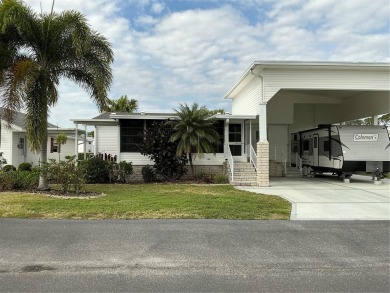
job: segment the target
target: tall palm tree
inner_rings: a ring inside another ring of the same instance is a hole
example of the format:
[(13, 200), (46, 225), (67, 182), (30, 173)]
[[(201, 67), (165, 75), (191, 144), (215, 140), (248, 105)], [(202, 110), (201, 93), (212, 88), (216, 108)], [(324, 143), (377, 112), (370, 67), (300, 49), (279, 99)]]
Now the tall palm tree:
[[(61, 78), (69, 79), (85, 89), (100, 109), (104, 108), (107, 103), (107, 91), (110, 86), (112, 79), (111, 63), (113, 62), (113, 53), (107, 39), (91, 29), (83, 15), (75, 11), (65, 11), (59, 14), (53, 12), (53, 6), (50, 14), (37, 14), (29, 7), (17, 0), (0, 0), (0, 92), (6, 113), (6, 119), (11, 122), (15, 111), (25, 107), (26, 114), (26, 134), (31, 151), (40, 152), (40, 158), (41, 164), (47, 162), (47, 124), (50, 108), (56, 104), (59, 98), (57, 89)], [(47, 175), (43, 172), (40, 177), (39, 184), (39, 189), (48, 189)]]
[(117, 99), (109, 100), (108, 101), (108, 105), (103, 110), (106, 112), (125, 112), (132, 113), (136, 111), (138, 107), (138, 103), (137, 100), (133, 99), (129, 100), (127, 96), (128, 95), (124, 95)]
[(180, 104), (178, 110), (174, 109), (177, 114), (178, 118), (174, 123), (174, 127), (175, 131), (171, 138), (172, 141), (178, 141), (177, 152), (177, 156), (181, 156), (185, 153), (188, 154), (188, 158), (190, 163), (192, 175), (194, 178), (193, 154), (197, 154), (201, 156), (205, 153), (215, 153), (215, 147), (219, 142), (219, 135), (215, 128), (215, 120), (211, 116), (210, 111), (204, 106), (199, 107), (198, 103), (194, 103), (191, 107), (186, 104)]

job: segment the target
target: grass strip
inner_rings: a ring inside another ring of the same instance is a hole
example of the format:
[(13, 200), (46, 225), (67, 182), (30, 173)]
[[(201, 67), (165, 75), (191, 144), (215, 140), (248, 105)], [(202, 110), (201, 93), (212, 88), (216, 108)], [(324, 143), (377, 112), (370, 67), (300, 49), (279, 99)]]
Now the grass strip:
[(106, 196), (92, 199), (64, 198), (49, 197), (45, 195), (20, 193), (10, 193), (4, 192), (0, 193), (0, 218), (29, 218), (52, 219), (254, 219), (258, 220), (277, 219), (289, 219), (291, 207), (289, 202), (277, 196), (258, 194), (238, 190), (229, 185), (215, 185), (205, 186), (186, 184), (146, 184), (114, 185), (107, 184), (103, 185), (87, 185), (85, 190), (104, 192)]

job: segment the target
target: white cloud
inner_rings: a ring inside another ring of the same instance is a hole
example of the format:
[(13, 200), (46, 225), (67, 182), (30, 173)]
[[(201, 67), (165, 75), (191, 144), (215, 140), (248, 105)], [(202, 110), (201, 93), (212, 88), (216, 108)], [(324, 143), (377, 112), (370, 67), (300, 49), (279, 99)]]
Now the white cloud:
[[(115, 55), (113, 83), (109, 97), (116, 98), (124, 94), (139, 100), (141, 111), (169, 112), (181, 102), (199, 102), (213, 108), (224, 108), (230, 112), (230, 101), (223, 100), (223, 96), (249, 65), (256, 60), (337, 60), (360, 61), (389, 61), (388, 23), (389, 5), (388, 0), (273, 0), (213, 1), (220, 6), (212, 9), (196, 9), (175, 11), (174, 1), (165, 3), (159, 0), (99, 0), (89, 1), (68, 0), (55, 2), (55, 10), (74, 9), (84, 13), (92, 27), (108, 38), (113, 45)], [(69, 118), (91, 118), (99, 113), (86, 92), (70, 82), (62, 82), (60, 88), (60, 102), (52, 111), (51, 121), (62, 126), (70, 126)], [(40, 12), (40, 0), (28, 0), (27, 3)], [(46, 0), (42, 2), (43, 11), (50, 11), (52, 0)], [(263, 18), (245, 15), (248, 9), (258, 12)], [(204, 5), (209, 1), (199, 1)]]

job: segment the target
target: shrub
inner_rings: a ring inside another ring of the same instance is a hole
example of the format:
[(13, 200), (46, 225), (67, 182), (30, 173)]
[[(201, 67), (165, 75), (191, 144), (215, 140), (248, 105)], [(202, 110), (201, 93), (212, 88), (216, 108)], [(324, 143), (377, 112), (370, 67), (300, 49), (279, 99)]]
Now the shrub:
[(109, 177), (110, 177), (110, 181), (124, 183), (128, 182), (129, 176), (133, 174), (133, 169), (132, 162), (127, 163), (126, 161), (122, 161), (118, 163), (113, 162), (109, 162), (109, 168), (110, 172)]
[(84, 160), (82, 165), (85, 167), (86, 175), (86, 179), (87, 183), (108, 183), (109, 181), (110, 170), (109, 169), (109, 163), (99, 158), (95, 157), (85, 161)]
[(33, 188), (37, 186), (39, 181), (39, 173), (37, 170), (29, 171), (23, 171), (17, 170), (19, 171), (9, 172), (0, 172), (0, 190), (24, 189), (26, 189)]
[(215, 175), (213, 178), (213, 182), (217, 184), (224, 184), (229, 183), (229, 179), (227, 175)]
[(75, 192), (78, 193), (82, 190), (81, 189), (85, 182), (85, 168), (84, 164), (80, 164), (76, 165), (76, 156), (66, 156), (65, 159), (67, 160), (58, 162), (55, 160), (51, 160), (47, 165), (48, 171), (52, 180), (56, 183), (61, 185), (62, 192), (66, 193), (70, 191), (72, 186)]
[(162, 176), (166, 180), (178, 179), (185, 175), (187, 171), (185, 167), (188, 161), (185, 154), (179, 157), (176, 155), (178, 142), (172, 142), (171, 137), (174, 132), (173, 126), (166, 122), (155, 122), (143, 132), (141, 142), (138, 144), (140, 153), (150, 158), (154, 163), (154, 169), (156, 173)]
[(144, 166), (141, 171), (143, 179), (145, 183), (151, 183), (156, 181), (156, 174), (154, 169), (148, 165), (146, 166)]
[(13, 172), (15, 175), (17, 180), (16, 181), (13, 188), (16, 189), (28, 189), (35, 188), (38, 186), (39, 180), (39, 171), (36, 169), (32, 169), (29, 171), (23, 171), (19, 170), (15, 172)]
[(14, 186), (16, 182), (16, 176), (14, 176), (13, 172), (0, 172), (0, 191), (9, 190), (13, 189)]
[(32, 169), (32, 165), (30, 163), (24, 162), (26, 163), (22, 163), (18, 166), (18, 170), (21, 171), (31, 171)]
[(4, 172), (16, 171), (16, 168), (12, 165), (5, 165), (2, 170)]

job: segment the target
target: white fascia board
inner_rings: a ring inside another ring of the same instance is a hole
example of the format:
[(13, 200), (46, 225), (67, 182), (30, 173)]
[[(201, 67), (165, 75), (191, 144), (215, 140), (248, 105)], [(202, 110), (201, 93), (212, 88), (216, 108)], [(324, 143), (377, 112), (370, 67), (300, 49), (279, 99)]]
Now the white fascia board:
[(256, 119), (256, 115), (239, 115), (221, 114), (217, 114), (213, 116), (213, 117), (217, 119), (229, 119), (246, 120), (251, 120)]
[(117, 121), (116, 121), (113, 119), (71, 119), (69, 120), (74, 122), (74, 124), (78, 124), (94, 126), (108, 126), (117, 125)]
[(316, 61), (318, 62), (304, 61), (254, 61), (251, 65), (231, 88), (228, 92), (224, 97), (226, 99), (230, 99), (234, 98), (233, 93), (237, 88), (245, 82), (248, 83), (254, 76), (250, 73), (255, 70), (257, 75), (261, 73), (263, 69), (270, 68), (304, 68), (311, 69), (315, 68), (328, 69), (357, 69), (361, 70), (378, 69), (382, 70), (385, 69), (390, 70), (390, 63), (382, 62), (373, 63), (371, 62), (330, 62), (322, 61), (324, 62)]
[(178, 118), (177, 115), (162, 116), (160, 115), (146, 115), (148, 114), (142, 115), (119, 115), (113, 114), (109, 116), (109, 117), (113, 119), (134, 119), (157, 120), (161, 120), (174, 119)]

